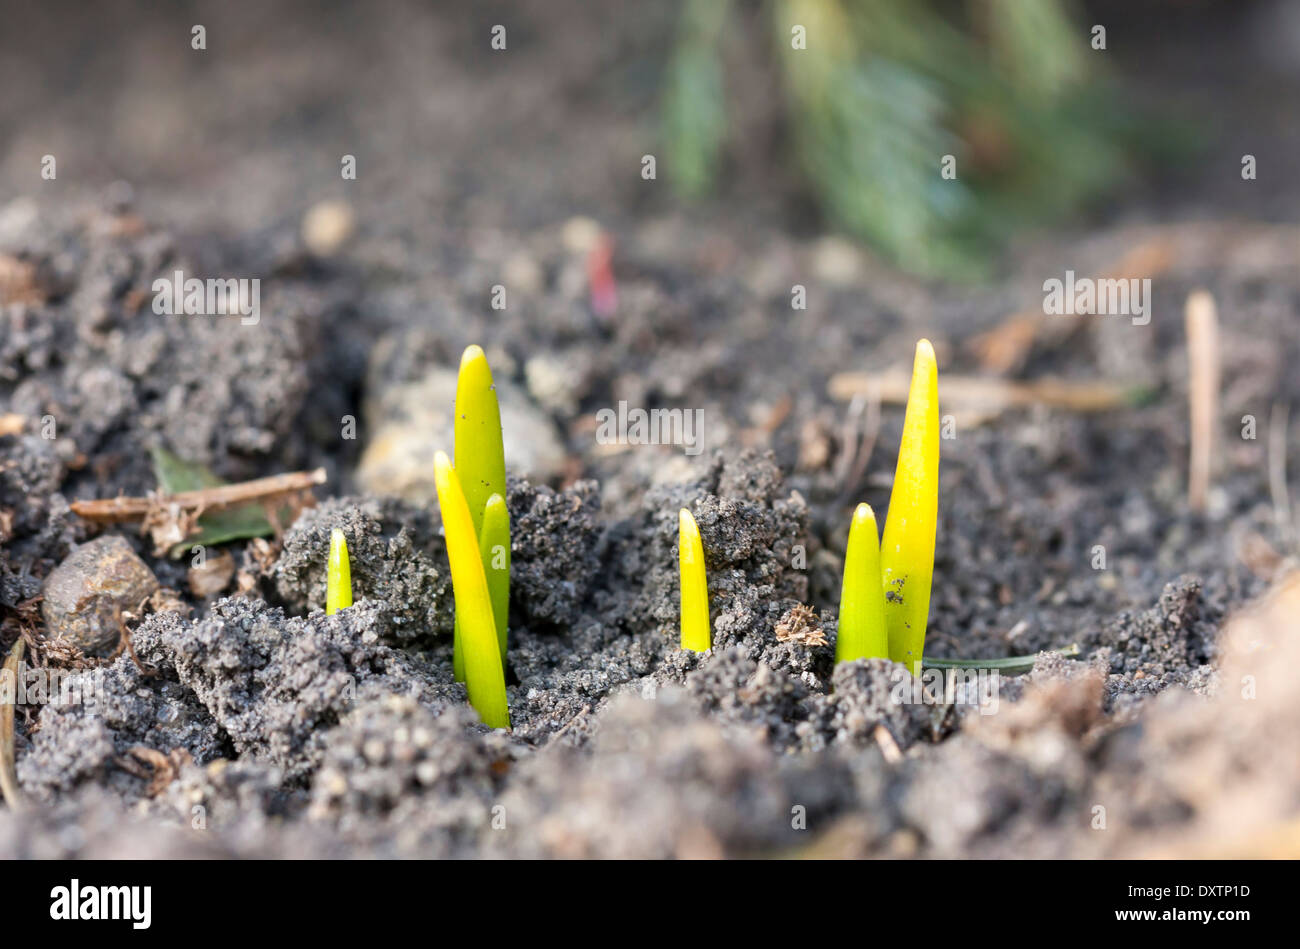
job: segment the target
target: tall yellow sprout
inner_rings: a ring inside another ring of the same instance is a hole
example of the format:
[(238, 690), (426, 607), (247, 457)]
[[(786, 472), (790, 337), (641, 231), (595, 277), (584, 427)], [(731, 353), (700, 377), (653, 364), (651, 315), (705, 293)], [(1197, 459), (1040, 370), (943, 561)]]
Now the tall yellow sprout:
[(510, 724), (499, 640), (488, 583), (473, 519), (461, 483), (446, 454), (438, 451), (435, 457), (435, 483), (442, 516), (455, 602), (455, 613), (463, 655), (464, 678), (470, 702), (484, 723), (493, 728), (509, 728)]
[[(457, 474), (472, 518), (475, 538), (480, 540), (487, 569), (487, 580), (492, 600), (497, 609), (496, 620), (503, 664), (506, 656), (510, 572), (509, 567), (510, 527), (504, 503), (506, 488), (503, 436), (495, 385), (483, 348), (471, 344), (464, 351), (459, 368), (454, 410), (454, 455)], [(458, 621), (455, 630), (453, 664), (456, 681), (465, 681), (464, 660), (461, 632)], [(499, 550), (506, 550), (503, 567)], [(496, 507), (493, 498), (497, 498), (501, 506)]]
[(940, 437), (936, 361), (932, 344), (923, 338), (917, 344), (898, 460), (881, 547), (881, 562), (890, 658), (917, 673), (923, 654), (932, 580), (937, 521), (939, 446)]

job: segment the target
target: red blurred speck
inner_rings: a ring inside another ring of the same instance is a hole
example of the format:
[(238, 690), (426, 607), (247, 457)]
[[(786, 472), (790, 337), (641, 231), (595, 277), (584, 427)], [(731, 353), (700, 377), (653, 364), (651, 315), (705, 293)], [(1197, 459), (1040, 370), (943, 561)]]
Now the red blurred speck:
[(594, 313), (599, 317), (607, 319), (613, 316), (617, 308), (618, 297), (616, 284), (612, 269), (613, 242), (608, 234), (603, 234), (588, 254), (586, 264), (591, 306)]

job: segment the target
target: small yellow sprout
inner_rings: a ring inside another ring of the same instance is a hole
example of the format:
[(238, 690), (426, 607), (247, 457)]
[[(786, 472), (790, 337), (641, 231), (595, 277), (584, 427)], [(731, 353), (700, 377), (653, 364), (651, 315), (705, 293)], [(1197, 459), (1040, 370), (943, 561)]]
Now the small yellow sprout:
[(939, 446), (940, 438), (937, 385), (937, 367), (933, 346), (923, 338), (917, 344), (898, 460), (881, 547), (881, 562), (890, 658), (918, 673), (923, 651), (932, 581), (937, 519)]
[(353, 599), (350, 572), (350, 562), (345, 535), (341, 529), (335, 527), (331, 532), (327, 569), (326, 614), (331, 615), (352, 605)]
[(858, 504), (851, 524), (845, 558), (839, 615), (839, 626), (836, 644), (836, 663), (865, 658), (887, 658), (889, 653), (877, 523), (872, 509), (867, 503)]
[(506, 502), (500, 494), (492, 494), (485, 505), (479, 544), (491, 599), (502, 660), (504, 667), (507, 651), (510, 565), (510, 523)]
[(435, 457), (435, 481), (442, 517), (454, 592), (456, 618), (463, 649), (465, 682), (470, 702), (484, 723), (493, 728), (510, 728), (503, 667), (492, 603), (474, 524), (460, 481), (446, 454), (438, 451)]
[(701, 537), (698, 526), (690, 511), (684, 508), (679, 511), (680, 620), (681, 649), (702, 652), (711, 648), (711, 635), (706, 571)]

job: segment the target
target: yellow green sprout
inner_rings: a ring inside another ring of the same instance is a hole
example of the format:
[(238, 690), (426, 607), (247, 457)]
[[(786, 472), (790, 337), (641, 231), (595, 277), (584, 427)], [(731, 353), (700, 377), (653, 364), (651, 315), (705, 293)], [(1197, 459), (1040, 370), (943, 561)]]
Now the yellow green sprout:
[[(490, 368), (482, 348), (472, 344), (465, 349), (460, 363), (454, 409), (454, 453), (456, 468), (472, 520), (475, 538), (479, 539), (484, 528), (485, 511), (493, 495), (504, 499), (506, 495), (506, 479), (503, 439), (499, 406)], [(505, 568), (487, 570), (487, 579), (493, 604), (498, 606), (497, 622), (503, 662), (506, 648), (509, 590), (509, 522), (502, 509), (494, 526), (493, 544), (482, 546), (491, 564), (491, 549), (500, 545), (508, 553)], [(460, 630), (456, 625), (453, 665), (456, 681), (466, 681)]]
[(863, 502), (856, 508), (850, 528), (844, 565), (836, 646), (836, 663), (865, 658), (888, 658), (889, 644), (885, 615), (885, 604), (877, 523), (872, 508)]
[(698, 652), (706, 651), (711, 648), (711, 637), (707, 582), (701, 535), (697, 523), (689, 510), (682, 508), (679, 513), (680, 618), (681, 648)]
[(940, 437), (937, 386), (937, 367), (933, 346), (923, 338), (917, 345), (897, 465), (881, 546), (881, 564), (890, 659), (918, 672), (924, 646), (933, 571), (937, 518), (939, 443)]
[(335, 527), (331, 532), (327, 569), (326, 614), (331, 615), (352, 605), (353, 600), (350, 571), (350, 562), (345, 535), (341, 529)]
[(490, 594), (503, 666), (505, 662), (507, 647), (507, 625), (509, 602), (510, 546), (510, 524), (506, 502), (500, 494), (491, 494), (486, 503), (479, 538), (480, 549)]
[(445, 453), (439, 451), (435, 457), (435, 482), (441, 512), (452, 579), (459, 644), (463, 657), (464, 678), (470, 702), (484, 723), (493, 728), (510, 728), (506, 695), (504, 670), (492, 600), (473, 518), (458, 475)]

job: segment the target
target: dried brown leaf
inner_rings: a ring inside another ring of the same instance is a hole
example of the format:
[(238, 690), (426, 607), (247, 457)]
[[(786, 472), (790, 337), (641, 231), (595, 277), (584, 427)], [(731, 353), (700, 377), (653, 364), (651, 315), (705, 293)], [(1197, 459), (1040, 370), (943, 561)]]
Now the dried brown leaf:
[(776, 625), (775, 632), (778, 641), (791, 642), (808, 647), (829, 645), (814, 609), (800, 603), (789, 610)]

